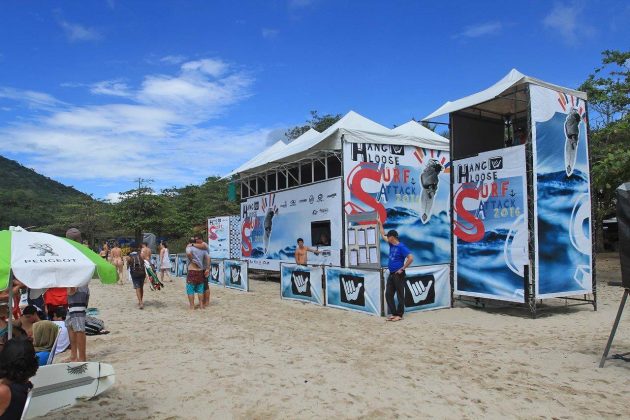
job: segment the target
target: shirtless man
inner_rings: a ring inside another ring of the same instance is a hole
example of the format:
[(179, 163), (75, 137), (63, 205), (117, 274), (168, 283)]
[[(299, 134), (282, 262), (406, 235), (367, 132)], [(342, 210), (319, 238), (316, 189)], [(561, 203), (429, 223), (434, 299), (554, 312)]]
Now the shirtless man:
[(297, 238), (297, 248), (295, 252), (295, 260), (297, 264), (302, 265), (307, 265), (307, 252), (312, 252), (319, 256), (319, 251), (305, 246), (302, 238)]
[(118, 243), (115, 243), (113, 247), (110, 252), (110, 262), (116, 267), (118, 275), (118, 284), (124, 284), (123, 276), (124, 270), (124, 265), (122, 257), (122, 251)]
[[(148, 243), (143, 241), (142, 246), (140, 251), (140, 255), (143, 260), (148, 261), (150, 265), (151, 263), (151, 255), (152, 253), (151, 248), (148, 247)], [(150, 282), (150, 280), (148, 274), (145, 280)]]

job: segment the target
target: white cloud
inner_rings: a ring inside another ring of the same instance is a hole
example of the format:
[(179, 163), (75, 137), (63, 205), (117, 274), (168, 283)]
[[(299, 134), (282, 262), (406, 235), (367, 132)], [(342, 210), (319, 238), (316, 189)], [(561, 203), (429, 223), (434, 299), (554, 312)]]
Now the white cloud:
[(455, 35), (454, 38), (476, 38), (484, 36), (488, 36), (498, 34), (502, 29), (504, 25), (500, 22), (486, 22), (484, 23), (468, 26), (461, 32)]
[(117, 192), (110, 192), (112, 193), (108, 193), (104, 198), (105, 200), (110, 202), (112, 203), (116, 203), (120, 202), (121, 198), (120, 194)]
[(97, 94), (126, 97), (130, 96), (129, 87), (124, 83), (120, 81), (116, 80), (110, 81), (103, 81), (95, 83), (91, 86), (90, 90), (93, 94)]
[(262, 28), (261, 32), (264, 39), (272, 39), (277, 37), (279, 33), (279, 30), (270, 28)]
[(553, 7), (548, 14), (544, 17), (542, 22), (544, 27), (559, 35), (566, 44), (573, 45), (577, 45), (583, 36), (591, 36), (594, 32), (594, 28), (580, 20), (583, 9), (583, 3), (576, 1), (565, 3), (555, 3)]
[(0, 87), (0, 98), (4, 98), (23, 103), (32, 108), (49, 108), (63, 105), (63, 102), (56, 99), (52, 96), (45, 93), (28, 90), (20, 90), (8, 87)]
[(223, 115), (231, 107), (251, 95), (252, 77), (221, 60), (205, 59), (183, 63), (176, 74), (147, 75), (139, 86), (131, 86), (118, 80), (100, 82), (89, 87), (92, 94), (109, 95), (110, 103), (98, 105), (81, 105), (62, 103), (46, 93), (0, 88), (0, 96), (13, 100), (28, 100), (32, 103), (47, 106), (44, 111), (33, 112), (27, 120), (17, 120), (0, 128), (0, 150), (25, 156), (28, 164), (48, 176), (72, 180), (127, 181), (139, 176), (156, 179), (155, 188), (201, 182), (206, 176), (227, 173), (255, 154), (266, 141), (271, 128), (253, 126), (233, 128), (225, 127), (212, 122)]
[(185, 61), (186, 61), (186, 57), (181, 55), (168, 55), (159, 59), (159, 61), (164, 63), (171, 64), (176, 64), (176, 65), (180, 64)]
[(59, 20), (59, 24), (63, 29), (68, 39), (73, 42), (80, 41), (93, 41), (101, 39), (101, 34), (96, 30), (76, 23), (72, 23), (64, 20)]

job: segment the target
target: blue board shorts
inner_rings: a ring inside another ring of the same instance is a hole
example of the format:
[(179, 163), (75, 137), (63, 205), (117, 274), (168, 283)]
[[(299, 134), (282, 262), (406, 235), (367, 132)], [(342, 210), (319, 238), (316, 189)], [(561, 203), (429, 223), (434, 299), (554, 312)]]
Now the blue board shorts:
[(186, 291), (187, 295), (199, 294), (203, 294), (204, 292), (204, 283), (194, 285), (194, 284), (187, 283), (186, 286)]

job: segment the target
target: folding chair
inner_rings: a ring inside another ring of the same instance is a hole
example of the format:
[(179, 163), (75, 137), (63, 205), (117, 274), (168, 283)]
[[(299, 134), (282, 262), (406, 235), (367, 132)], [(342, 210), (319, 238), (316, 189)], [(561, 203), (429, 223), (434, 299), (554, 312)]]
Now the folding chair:
[(50, 352), (46, 365), (49, 365), (53, 363), (54, 358), (59, 338), (61, 330), (62, 329), (58, 327), (58, 329), (56, 337)]

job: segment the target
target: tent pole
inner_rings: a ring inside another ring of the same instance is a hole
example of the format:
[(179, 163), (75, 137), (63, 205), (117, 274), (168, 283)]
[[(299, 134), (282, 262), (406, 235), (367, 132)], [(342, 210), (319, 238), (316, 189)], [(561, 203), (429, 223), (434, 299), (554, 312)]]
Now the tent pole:
[(9, 277), (9, 285), (8, 308), (8, 320), (9, 320), (7, 328), (8, 328), (8, 337), (9, 341), (12, 337), (13, 329), (13, 319), (12, 321), (13, 313), (13, 275), (12, 270)]

